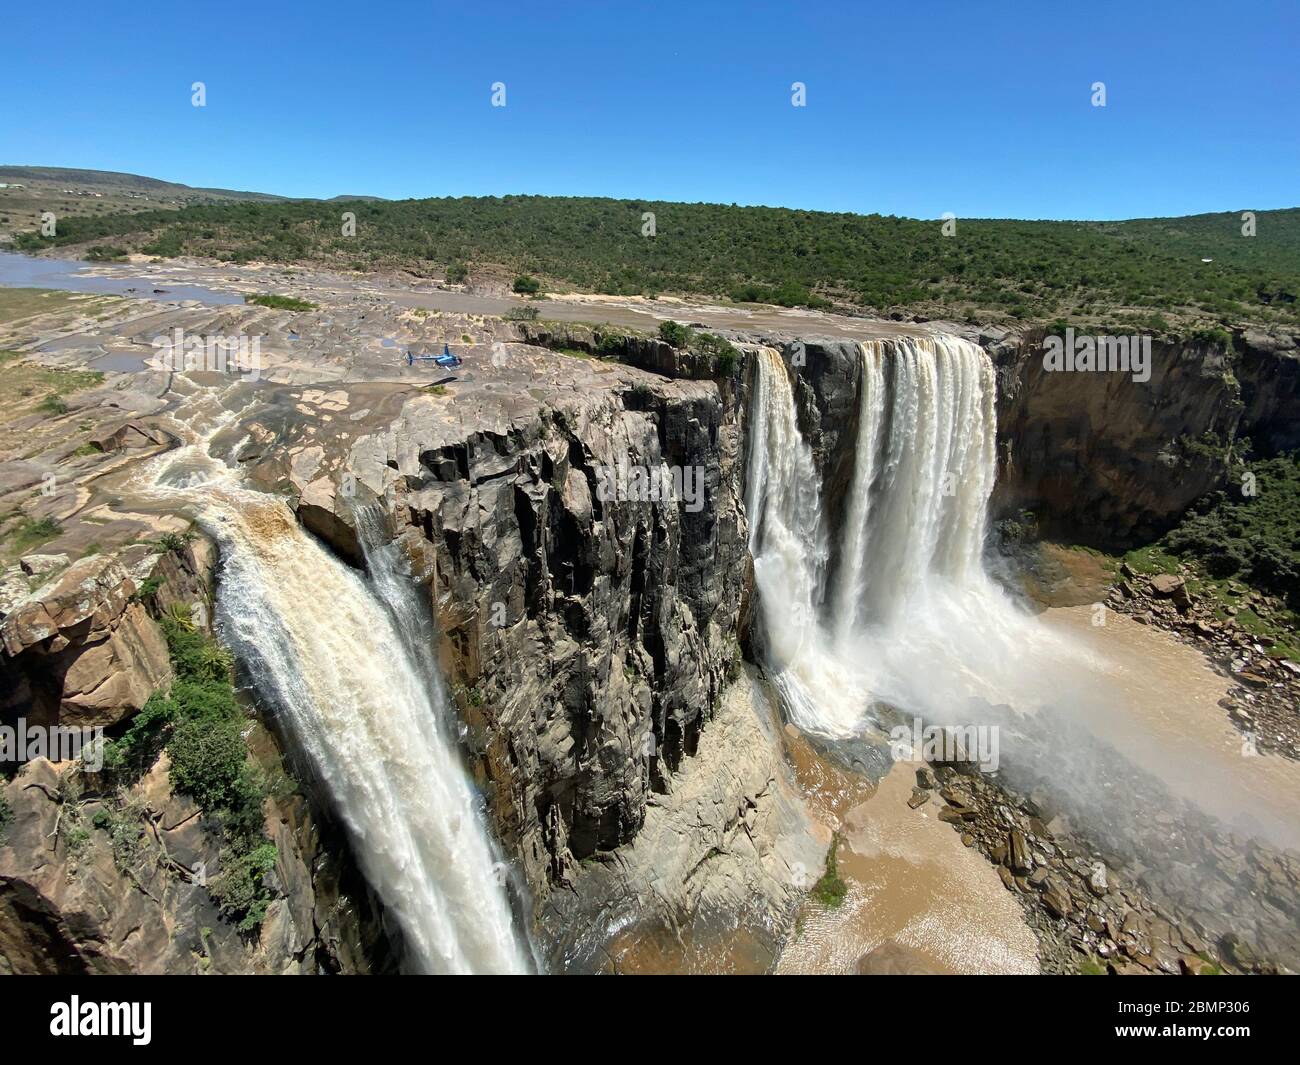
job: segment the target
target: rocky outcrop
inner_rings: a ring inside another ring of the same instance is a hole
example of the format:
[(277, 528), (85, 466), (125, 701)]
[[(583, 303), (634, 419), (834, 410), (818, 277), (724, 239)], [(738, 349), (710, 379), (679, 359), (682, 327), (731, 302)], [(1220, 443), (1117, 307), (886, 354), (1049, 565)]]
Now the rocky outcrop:
[[(0, 623), (0, 673), (8, 682), (1, 714), (7, 718), (22, 716), (33, 724), (62, 724), (82, 727), (113, 726), (141, 709), (151, 693), (168, 682), (170, 671), (165, 640), (137, 595), (161, 564), (160, 555), (147, 545), (135, 545), (115, 554), (101, 554), (77, 561), (53, 576), (43, 586), (12, 603)], [(190, 552), (185, 561), (170, 563), (173, 579), (179, 580), (183, 571), (190, 586), (211, 561)]]
[(105, 795), (71, 762), (32, 761), (2, 789), (13, 821), (0, 836), (0, 974), (314, 973), (320, 971), (370, 972), (394, 967), (366, 888), (349, 862), (337, 833), (315, 822), (302, 796), (272, 797), (267, 804), (266, 832), (278, 851), (275, 867), (268, 877), (274, 897), (256, 936), (245, 935), (221, 916), (205, 885), (221, 872), (217, 835), (191, 801), (171, 791), (166, 754), (127, 795)]
[(1035, 335), (999, 353), (999, 476), (994, 502), (995, 514), (1035, 513), (1043, 534), (1109, 546), (1151, 541), (1159, 536), (1199, 497), (1226, 481), (1231, 444), (1238, 434), (1243, 404), (1226, 355), (1214, 346), (1153, 342), (1149, 381), (1136, 381), (1124, 372), (1050, 372), (1045, 369), (1041, 336)]
[(1243, 609), (1269, 618), (1283, 610), (1283, 603), (1243, 585), (1230, 585), (1243, 596), (1243, 607), (1226, 607), (1213, 597), (1193, 593), (1188, 581), (1193, 575), (1157, 574), (1147, 579), (1124, 564), (1119, 579), (1106, 597), (1107, 605), (1132, 616), (1135, 621), (1167, 630), (1206, 654), (1219, 672), (1233, 682), (1221, 703), (1234, 727), (1257, 749), (1300, 761), (1300, 663), (1267, 652), (1260, 638), (1241, 626), (1235, 616)]
[(1247, 329), (1235, 339), (1241, 351), (1234, 371), (1241, 385), (1243, 434), (1250, 437), (1256, 450), (1262, 455), (1272, 455), (1300, 448), (1300, 339), (1294, 336), (1272, 335)]
[(712, 376), (713, 364), (709, 356), (676, 347), (662, 340), (611, 326), (600, 327), (576, 323), (546, 322), (522, 322), (515, 327), (521, 342), (562, 351), (579, 351), (589, 355), (612, 358), (631, 366), (670, 378), (701, 379)]
[[(474, 434), (461, 443), (420, 448), (419, 471), (395, 498), (400, 514), (434, 547), (431, 581), (448, 669), (494, 796), (493, 808), (506, 839), (518, 846), (535, 885), (562, 877), (568, 864), (630, 840), (641, 826), (651, 788), (666, 790), (682, 758), (694, 753), (701, 729), (719, 699), (736, 652), (733, 634), (744, 568), (743, 527), (735, 481), (737, 437), (712, 386), (667, 383), (550, 410), (521, 431)], [(620, 466), (699, 468), (708, 505), (693, 513), (683, 504), (600, 499), (600, 471)]]
[(622, 971), (632, 967), (621, 950), (658, 941), (674, 943), (685, 954), (674, 967), (689, 970), (701, 954), (715, 960), (732, 955), (734, 945), (741, 942), (750, 967), (765, 970), (777, 956), (792, 915), (823, 867), (830, 832), (812, 823), (781, 753), (778, 715), (752, 667), (746, 666), (703, 733), (695, 756), (682, 762), (669, 794), (653, 796), (640, 832), (630, 844), (570, 869), (565, 890), (550, 895), (541, 922), (548, 955), (571, 971)]

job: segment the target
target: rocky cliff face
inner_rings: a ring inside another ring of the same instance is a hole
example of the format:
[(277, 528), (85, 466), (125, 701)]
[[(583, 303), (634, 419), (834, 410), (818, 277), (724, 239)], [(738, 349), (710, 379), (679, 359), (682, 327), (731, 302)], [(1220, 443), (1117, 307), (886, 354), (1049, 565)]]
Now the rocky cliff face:
[(1256, 454), (1270, 454), (1300, 445), (1300, 364), (1292, 338), (1239, 333), (1230, 347), (1218, 341), (1153, 342), (1150, 380), (1143, 383), (1122, 372), (1046, 372), (1041, 334), (982, 338), (999, 367), (999, 478), (993, 504), (997, 516), (1034, 511), (1043, 534), (1105, 547), (1124, 547), (1150, 542), (1164, 533), (1197, 498), (1228, 483), (1240, 458), (1239, 438), (1251, 439)]
[(1153, 343), (1150, 380), (1142, 382), (1123, 372), (1049, 372), (1044, 369), (1041, 339), (1034, 337), (996, 350), (999, 372), (999, 476), (993, 510), (1000, 515), (1032, 510), (1043, 534), (1106, 546), (1150, 542), (1163, 533), (1197, 498), (1226, 481), (1230, 459), (1229, 448), (1241, 425), (1242, 401), (1228, 358), (1214, 346)]
[[(300, 418), (292, 432), (274, 428), (268, 415), (253, 419), (272, 442), (256, 450), (254, 477), (267, 486), (288, 486), (298, 497), (305, 522), (347, 556), (353, 550), (357, 503), (376, 499), (412, 561), (414, 575), (429, 591), (440, 634), (443, 664), (467, 729), (466, 741), (503, 843), (520, 858), (538, 903), (584, 859), (629, 842), (643, 825), (652, 795), (672, 791), (674, 771), (696, 751), (701, 731), (739, 667), (736, 623), (749, 579), (739, 476), (740, 432), (733, 405), (716, 383), (669, 380), (613, 364), (575, 359), (512, 345), (502, 360), (501, 375), (520, 374), (519, 389), (459, 383), (455, 399), (407, 390), (398, 415), (359, 423), (361, 432), (342, 449), (320, 420)], [(639, 480), (636, 472), (665, 469), (687, 478), (675, 499)], [(339, 406), (361, 410), (362, 397), (346, 395)]]
[(1243, 433), (1250, 437), (1257, 452), (1264, 455), (1278, 454), (1300, 448), (1300, 338), (1246, 331), (1235, 340), (1241, 350), (1234, 372), (1241, 385)]

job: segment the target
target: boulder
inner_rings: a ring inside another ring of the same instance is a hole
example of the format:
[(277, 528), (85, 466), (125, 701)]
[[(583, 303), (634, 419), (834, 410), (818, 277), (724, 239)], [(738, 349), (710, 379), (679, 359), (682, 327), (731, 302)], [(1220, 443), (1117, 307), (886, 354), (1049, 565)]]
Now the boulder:
[(67, 554), (34, 554), (23, 557), (20, 561), (21, 570), (30, 576), (40, 576), (70, 564)]
[(1068, 891), (1055, 875), (1047, 877), (1042, 888), (1042, 900), (1045, 907), (1055, 918), (1062, 919), (1069, 915), (1072, 908), (1070, 896)]
[(1150, 579), (1149, 585), (1152, 593), (1162, 598), (1174, 598), (1185, 590), (1186, 583), (1183, 577), (1173, 574), (1159, 574)]
[(88, 442), (102, 452), (110, 453), (126, 449), (139, 449), (170, 444), (175, 439), (165, 431), (134, 420), (127, 421), (100, 428), (91, 435)]

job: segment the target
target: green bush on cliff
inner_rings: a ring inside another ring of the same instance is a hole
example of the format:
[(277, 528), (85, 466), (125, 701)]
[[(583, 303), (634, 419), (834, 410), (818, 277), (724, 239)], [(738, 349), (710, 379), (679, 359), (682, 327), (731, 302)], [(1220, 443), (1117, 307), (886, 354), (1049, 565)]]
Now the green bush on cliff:
[(12, 808), (4, 794), (0, 791), (0, 842), (3, 842), (9, 826), (12, 822), (13, 818)]
[(154, 763), (166, 744), (169, 726), (175, 714), (175, 705), (163, 692), (154, 692), (122, 736), (104, 745), (104, 769), (115, 783), (128, 787), (141, 777)]
[(668, 319), (660, 324), (658, 332), (659, 338), (675, 348), (682, 349), (687, 348), (695, 337), (692, 330), (681, 324)]
[(259, 928), (272, 898), (263, 885), (265, 875), (274, 869), (277, 859), (276, 847), (268, 842), (260, 845), (230, 862), (209, 886), (209, 893), (223, 916), (235, 922), (241, 932), (250, 933)]
[(221, 836), (221, 873), (208, 888), (222, 913), (246, 933), (257, 929), (271, 899), (262, 879), (275, 862), (275, 848), (263, 835), (263, 794), (248, 756), (243, 730), (246, 720), (233, 691), (230, 656), (214, 641), (181, 618), (164, 615), (159, 622), (166, 639), (175, 677), (169, 692), (155, 692), (121, 737), (105, 746), (105, 769), (114, 784), (126, 788), (148, 771), (164, 748), (171, 761), (169, 780), (176, 792), (193, 798), (211, 829)]

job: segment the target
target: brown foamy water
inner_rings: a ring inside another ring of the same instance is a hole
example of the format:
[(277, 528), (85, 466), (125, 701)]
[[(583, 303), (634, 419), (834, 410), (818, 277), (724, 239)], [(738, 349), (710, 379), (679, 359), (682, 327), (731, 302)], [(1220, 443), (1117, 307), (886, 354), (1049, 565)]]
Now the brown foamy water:
[(876, 949), (892, 958), (903, 957), (906, 970), (942, 973), (1038, 973), (1035, 935), (1025, 923), (1020, 906), (1002, 884), (995, 870), (978, 851), (962, 846), (958, 832), (936, 818), (940, 807), (934, 801), (915, 811), (905, 805), (915, 780), (915, 766), (898, 762), (880, 783), (874, 795), (848, 809), (843, 819), (837, 869), (850, 890), (840, 907), (828, 908), (811, 899), (804, 907), (799, 928), (779, 958), (776, 973), (855, 973), (860, 958)]
[(1107, 610), (1104, 625), (1094, 627), (1092, 606), (1053, 608), (1042, 615), (1044, 623), (1062, 630), (1098, 653), (1105, 663), (1095, 678), (1113, 712), (1094, 716), (1089, 726), (1137, 764), (1158, 776), (1169, 789), (1248, 835), (1261, 832), (1285, 846), (1300, 846), (1300, 763), (1271, 754), (1256, 753), (1217, 703), (1226, 693), (1229, 681), (1215, 672), (1201, 653), (1158, 628), (1143, 625), (1124, 615)]

